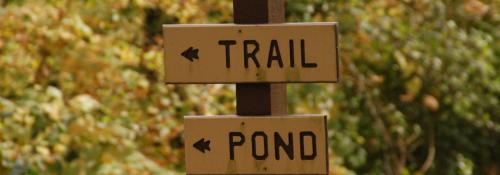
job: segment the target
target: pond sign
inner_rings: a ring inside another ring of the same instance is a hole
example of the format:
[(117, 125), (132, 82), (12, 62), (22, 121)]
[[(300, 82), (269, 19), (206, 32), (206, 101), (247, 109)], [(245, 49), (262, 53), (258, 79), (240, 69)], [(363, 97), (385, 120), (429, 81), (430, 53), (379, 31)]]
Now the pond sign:
[(334, 83), (339, 81), (339, 63), (338, 26), (336, 22), (294, 23), (284, 23), (285, 0), (233, 0), (234, 24), (175, 24), (163, 25), (164, 61), (164, 82), (171, 84), (207, 84), (211, 83), (236, 84), (236, 115), (200, 116), (185, 116), (184, 121), (184, 142), (186, 166), (186, 174), (330, 174), (329, 166), (327, 116), (318, 114), (288, 115), (287, 102), (286, 83)]
[(193, 174), (235, 174), (325, 174), (328, 167), (327, 141), (326, 116), (322, 115), (293, 115), (289, 116), (280, 116), (264, 117), (260, 116), (252, 117), (224, 116), (185, 116), (186, 168), (188, 173)]

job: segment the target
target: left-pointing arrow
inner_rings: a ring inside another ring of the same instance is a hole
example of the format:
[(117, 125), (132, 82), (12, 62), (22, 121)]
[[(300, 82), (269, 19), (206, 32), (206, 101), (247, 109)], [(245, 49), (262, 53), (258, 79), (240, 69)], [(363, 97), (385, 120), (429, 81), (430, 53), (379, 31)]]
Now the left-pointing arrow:
[(195, 143), (193, 144), (193, 148), (194, 147), (200, 151), (200, 152), (205, 153), (205, 150), (211, 151), (210, 150), (209, 144), (210, 146), (210, 140), (206, 140), (206, 142), (204, 138), (201, 139)]
[(187, 59), (192, 62), (195, 60), (193, 59), (198, 59), (199, 57), (198, 58), (198, 53), (199, 49), (194, 49), (193, 47), (189, 47), (188, 49), (181, 53), (181, 55)]

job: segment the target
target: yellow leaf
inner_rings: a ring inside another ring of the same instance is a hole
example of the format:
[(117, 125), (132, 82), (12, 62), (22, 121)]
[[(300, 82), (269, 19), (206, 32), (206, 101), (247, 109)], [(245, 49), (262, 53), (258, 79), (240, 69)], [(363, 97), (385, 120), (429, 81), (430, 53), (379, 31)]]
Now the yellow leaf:
[(430, 110), (433, 111), (437, 111), (439, 108), (439, 103), (437, 99), (433, 96), (429, 95), (425, 95), (423, 99), (423, 102), (426, 107)]
[(481, 17), (483, 16), (489, 11), (490, 7), (482, 2), (478, 0), (467, 0), (465, 4), (464, 5), (464, 11), (469, 14), (475, 17)]

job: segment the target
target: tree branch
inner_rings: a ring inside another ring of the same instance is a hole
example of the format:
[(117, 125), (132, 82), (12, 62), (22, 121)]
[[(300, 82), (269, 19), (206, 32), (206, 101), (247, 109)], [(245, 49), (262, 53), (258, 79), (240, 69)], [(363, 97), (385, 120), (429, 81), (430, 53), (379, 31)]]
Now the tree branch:
[(428, 150), (427, 156), (425, 161), (422, 165), (417, 174), (425, 174), (431, 166), (434, 160), (435, 156), (435, 149), (434, 136), (434, 132), (432, 128), (430, 131), (429, 139)]

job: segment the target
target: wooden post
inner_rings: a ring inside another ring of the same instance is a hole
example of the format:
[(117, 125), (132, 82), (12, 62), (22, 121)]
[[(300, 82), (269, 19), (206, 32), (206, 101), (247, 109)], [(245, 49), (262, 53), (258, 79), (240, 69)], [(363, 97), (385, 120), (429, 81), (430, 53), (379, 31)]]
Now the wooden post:
[[(236, 85), (237, 109), (237, 114), (242, 116), (257, 115), (287, 115), (287, 102), (286, 83), (241, 83)], [(281, 23), (285, 22), (285, 0), (233, 0), (234, 20), (235, 24), (254, 24), (277, 23)]]

